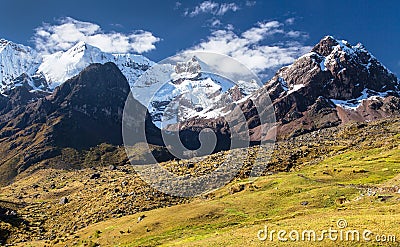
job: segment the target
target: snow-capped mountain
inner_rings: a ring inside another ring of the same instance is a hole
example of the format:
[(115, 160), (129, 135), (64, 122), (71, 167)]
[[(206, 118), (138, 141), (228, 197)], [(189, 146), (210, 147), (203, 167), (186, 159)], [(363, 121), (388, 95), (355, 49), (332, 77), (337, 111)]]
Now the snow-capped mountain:
[[(259, 89), (247, 97), (234, 103), (240, 107), (250, 129), (250, 141), (258, 142), (271, 137), (267, 134), (263, 136), (263, 131), (270, 128), (269, 124), (274, 122), (280, 138), (284, 138), (338, 125), (351, 121), (371, 121), (382, 118), (400, 117), (400, 83), (394, 74), (390, 71), (360, 44), (353, 46), (346, 41), (336, 39), (331, 36), (326, 36), (308, 53), (300, 57), (292, 64), (278, 70), (274, 77), (267, 82)], [(191, 133), (188, 139), (198, 136), (198, 131), (206, 127), (213, 128), (215, 132), (223, 136), (226, 131), (226, 120), (220, 117), (213, 119), (191, 119), (179, 125), (180, 133)], [(242, 125), (238, 124), (234, 129), (241, 129)], [(233, 109), (231, 105), (227, 105), (226, 110)], [(235, 119), (234, 115), (230, 114), (230, 120)], [(266, 119), (265, 123), (261, 123), (260, 119)]]
[(26, 46), (15, 44), (9, 41), (0, 40), (0, 60), (1, 70), (0, 77), (1, 83), (0, 92), (2, 93), (17, 86), (26, 86), (31, 90), (52, 91), (58, 86), (79, 73), (90, 64), (112, 62), (116, 64), (131, 85), (143, 72), (153, 65), (153, 62), (141, 55), (127, 54), (112, 54), (103, 52), (96, 47), (80, 42), (65, 52), (61, 51), (49, 55), (41, 56), (33, 49)]
[(112, 54), (103, 52), (98, 48), (82, 42), (80, 42), (65, 52), (60, 51), (53, 54), (44, 56), (42, 64), (39, 67), (37, 73), (39, 74), (43, 74), (47, 81), (51, 90), (79, 73), (90, 64), (99, 63), (114, 62), (125, 76), (130, 84), (132, 85), (135, 80), (146, 70), (153, 64), (150, 60), (141, 55), (125, 54)]
[(175, 65), (169, 64), (158, 64), (149, 69), (133, 86), (132, 90), (134, 97), (147, 106), (155, 124), (159, 127), (165, 127), (169, 124), (172, 124), (186, 120), (193, 117), (202, 117), (209, 118), (224, 115), (222, 108), (236, 100), (243, 98), (258, 89), (259, 85), (255, 81), (248, 82), (242, 81), (235, 83), (221, 76), (206, 72), (202, 69), (208, 65), (195, 56), (185, 62), (179, 62)]
[[(0, 41), (0, 92), (2, 93), (12, 88), (18, 84), (22, 83), (21, 76), (27, 75), (31, 76), (36, 72), (41, 62), (41, 58), (36, 51), (29, 47), (21, 45), (2, 39)], [(35, 88), (35, 86), (30, 79), (27, 81), (32, 88)], [(16, 78), (18, 80), (15, 82)]]
[[(130, 84), (134, 97), (148, 108), (154, 123), (159, 127), (165, 127), (169, 124), (185, 121), (192, 118), (208, 120), (225, 116), (231, 104), (240, 104), (269, 95), (276, 109), (277, 120), (284, 124), (305, 116), (309, 108), (321, 104), (328, 108), (339, 107), (331, 117), (335, 123), (343, 120), (343, 112), (365, 109), (365, 101), (381, 101), (389, 96), (400, 96), (400, 85), (398, 79), (370, 53), (360, 44), (353, 46), (346, 41), (327, 36), (320, 41), (312, 50), (295, 61), (292, 65), (281, 68), (261, 89), (255, 81), (232, 81), (209, 71), (210, 65), (195, 56), (185, 62), (156, 64), (143, 56), (130, 54), (112, 54), (103, 52), (99, 49), (83, 42), (78, 43), (67, 51), (41, 56), (31, 48), (3, 40), (0, 43), (1, 86), (0, 92), (4, 94), (13, 87), (24, 86), (30, 90), (52, 91), (58, 86), (79, 73), (90, 64), (112, 62), (116, 64)], [(364, 113), (358, 112), (348, 114), (364, 120)], [(370, 112), (370, 116), (379, 114)], [(379, 112), (384, 115), (384, 111)]]
[[(365, 109), (365, 105), (374, 102), (379, 105), (383, 105), (382, 101), (391, 95), (399, 97), (400, 93), (400, 84), (395, 75), (391, 72), (369, 52), (365, 48), (362, 44), (352, 45), (344, 40), (338, 40), (330, 36), (326, 36), (309, 52), (300, 57), (291, 65), (281, 68), (264, 86), (249, 93), (247, 97), (233, 101), (237, 105), (246, 104), (243, 110), (249, 117), (254, 109), (252, 102), (257, 102), (260, 106), (271, 101), (275, 108), (276, 119), (283, 125), (291, 122), (298, 127), (291, 128), (288, 132), (301, 127), (297, 120), (303, 118), (307, 120), (302, 121), (313, 128), (320, 124), (328, 126), (353, 119), (359, 119), (371, 120), (377, 117), (382, 117), (390, 115), (390, 111)], [(228, 104), (224, 103), (225, 108), (214, 107), (204, 114), (196, 114), (197, 119), (183, 124), (187, 127), (194, 124), (206, 126), (211, 118), (219, 119), (228, 114), (232, 107)], [(326, 112), (331, 112), (332, 108), (339, 108), (330, 116), (308, 117), (308, 111), (313, 107), (327, 108)], [(268, 94), (272, 100), (265, 100)], [(321, 121), (319, 117), (327, 119)], [(251, 107), (246, 109), (247, 105)], [(343, 115), (351, 115), (350, 117)]]
[(391, 95), (397, 95), (400, 91), (400, 85), (395, 75), (391, 72), (369, 52), (365, 48), (361, 43), (353, 46), (344, 40), (338, 40), (330, 36), (326, 36), (308, 53), (300, 57), (296, 62), (289, 66), (280, 69), (277, 73), (266, 85), (269, 94), (273, 97), (282, 97), (293, 93), (306, 87), (314, 90), (312, 93), (316, 95), (325, 97), (340, 107), (345, 108), (355, 108), (361, 104), (362, 100), (372, 99), (378, 97), (385, 97)]
[[(221, 110), (225, 105), (249, 95), (258, 89), (259, 85), (253, 81), (249, 82), (243, 81), (233, 82), (218, 75), (202, 72), (210, 67), (203, 61), (195, 57), (185, 62), (180, 62), (175, 65), (169, 64), (156, 64), (143, 56), (131, 54), (114, 54), (103, 52), (98, 48), (83, 42), (79, 42), (68, 50), (42, 56), (30, 47), (15, 44), (3, 39), (0, 44), (0, 63), (2, 68), (0, 76), (1, 82), (0, 92), (7, 94), (6, 91), (19, 86), (24, 86), (31, 91), (43, 91), (49, 93), (69, 79), (77, 75), (85, 68), (91, 64), (112, 62), (116, 64), (126, 78), (131, 86), (134, 97), (148, 107), (155, 123), (161, 128), (161, 121), (165, 125), (194, 117), (215, 117), (225, 114)], [(143, 73), (152, 66), (152, 73)], [(136, 82), (142, 74), (142, 79)]]

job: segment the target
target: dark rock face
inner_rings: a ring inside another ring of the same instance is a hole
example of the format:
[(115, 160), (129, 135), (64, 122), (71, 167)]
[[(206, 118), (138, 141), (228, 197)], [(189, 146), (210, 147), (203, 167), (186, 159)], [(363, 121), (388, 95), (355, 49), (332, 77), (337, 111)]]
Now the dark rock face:
[[(42, 98), (30, 104), (26, 99), (30, 100), (34, 99), (24, 87), (17, 87), (18, 92), (11, 94), (9, 98), (18, 100), (22, 107), (15, 109), (11, 115), (14, 119), (14, 126), (20, 129), (26, 128), (35, 124), (44, 124), (52, 121), (51, 129), (48, 134), (50, 143), (58, 147), (70, 147), (78, 149), (87, 148), (105, 142), (112, 144), (118, 145), (122, 144), (122, 139), (121, 128), (123, 109), (130, 90), (128, 83), (114, 63), (107, 63), (103, 65), (97, 64), (90, 65), (77, 76), (69, 80), (56, 89), (50, 96)], [(135, 101), (136, 105), (145, 113), (145, 108)], [(24, 109), (23, 113), (19, 114), (19, 109)]]
[(0, 95), (0, 102), (1, 114), (2, 114), (6, 112), (8, 111), (6, 110), (5, 110), (8, 103), (8, 100), (6, 96), (2, 95)]
[(318, 43), (318, 44), (310, 51), (315, 52), (323, 56), (327, 56), (331, 54), (333, 50), (333, 47), (339, 45), (339, 43), (337, 40), (330, 36), (327, 36)]
[[(64, 83), (51, 94), (44, 97), (40, 97), (30, 92), (24, 87), (18, 87), (6, 96), (0, 96), (0, 106), (4, 106), (0, 119), (0, 136), (3, 140), (0, 151), (2, 158), (0, 165), (0, 181), (8, 181), (31, 166), (44, 160), (60, 155), (62, 148), (72, 148), (78, 150), (87, 149), (103, 143), (122, 145), (122, 118), (125, 102), (130, 92), (130, 88), (126, 79), (114, 63), (110, 63), (103, 64), (91, 64), (78, 75)], [(146, 108), (132, 98), (131, 103), (138, 114), (136, 114), (137, 120), (132, 126), (142, 128), (144, 124), (149, 135), (148, 142), (152, 142), (160, 139), (160, 130), (153, 125)]]
[(20, 87), (16, 87), (12, 89), (5, 92), (5, 95), (1, 95), (0, 98), (0, 107), (1, 105), (0, 114), (2, 115), (12, 110), (17, 107), (24, 106), (50, 94), (43, 92), (38, 91), (36, 92), (30, 92), (28, 87), (22, 86)]
[(56, 145), (62, 147), (73, 147), (78, 149), (85, 148), (105, 142), (112, 144), (122, 144), (121, 124), (124, 105), (130, 89), (126, 79), (115, 65), (111, 63), (101, 65), (91, 65), (83, 71), (77, 76), (69, 80), (56, 89), (49, 99), (51, 103), (57, 105), (54, 117), (58, 117), (62, 119), (53, 126), (53, 137)]

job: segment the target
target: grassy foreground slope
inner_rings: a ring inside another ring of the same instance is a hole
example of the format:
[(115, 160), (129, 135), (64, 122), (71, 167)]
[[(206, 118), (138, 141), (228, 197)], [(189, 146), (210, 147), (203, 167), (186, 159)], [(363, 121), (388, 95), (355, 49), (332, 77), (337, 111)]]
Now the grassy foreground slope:
[[(253, 182), (238, 180), (204, 198), (198, 198), (187, 204), (152, 210), (144, 213), (101, 222), (78, 231), (76, 239), (69, 241), (67, 245), (91, 245), (96, 243), (102, 246), (153, 246), (157, 245), (170, 246), (271, 246), (281, 244), (289, 246), (371, 246), (384, 245), (397, 246), (400, 241), (400, 230), (398, 221), (400, 217), (400, 134), (380, 139), (378, 133), (369, 133), (372, 139), (366, 138), (359, 145), (341, 152), (316, 164), (304, 164), (289, 172), (282, 172), (259, 178)], [(271, 230), (285, 230), (289, 232), (296, 229), (301, 234), (303, 230), (314, 230), (319, 234), (322, 230), (330, 228), (340, 230), (336, 223), (340, 220), (346, 220), (348, 224), (344, 230), (359, 230), (361, 235), (365, 229), (373, 232), (369, 237), (372, 241), (366, 241), (361, 238), (360, 242), (354, 241), (334, 241), (327, 239), (320, 241), (293, 241), (289, 240), (285, 243), (279, 241), (275, 232), (273, 241), (269, 240), (261, 241), (257, 238), (257, 233), (266, 226)], [(138, 223), (138, 217), (142, 215), (147, 216)], [(387, 243), (377, 242), (378, 239), (382, 241), (386, 238)], [(398, 128), (398, 124), (394, 123), (391, 127)], [(395, 236), (397, 242), (393, 242)]]
[[(298, 162), (287, 172), (270, 172), (254, 181), (238, 178), (219, 190), (179, 205), (164, 207), (117, 218), (107, 219), (80, 229), (70, 235), (51, 241), (41, 241), (19, 244), (23, 246), (157, 246), (273, 246), (277, 245), (298, 246), (400, 246), (400, 230), (398, 221), (400, 217), (400, 124), (398, 120), (372, 122), (367, 125), (351, 124), (342, 129), (334, 130), (335, 135), (323, 141), (317, 137), (318, 141), (304, 141), (309, 137), (301, 137), (304, 144), (291, 150), (279, 150), (280, 152), (299, 153), (308, 153), (297, 157)], [(271, 242), (268, 234), (268, 240), (262, 241), (257, 238), (257, 233), (267, 226), (269, 230), (284, 230), (288, 232), (295, 230), (301, 234), (305, 230), (314, 230), (320, 236), (322, 230), (340, 230), (337, 224), (341, 220), (345, 220), (348, 226), (341, 230), (358, 230), (360, 234), (360, 241), (348, 241), (332, 240), (326, 239), (322, 241), (279, 241), (276, 231)], [(373, 233), (369, 235), (370, 241), (366, 241), (361, 237), (365, 229)], [(376, 242), (386, 238), (386, 242)]]

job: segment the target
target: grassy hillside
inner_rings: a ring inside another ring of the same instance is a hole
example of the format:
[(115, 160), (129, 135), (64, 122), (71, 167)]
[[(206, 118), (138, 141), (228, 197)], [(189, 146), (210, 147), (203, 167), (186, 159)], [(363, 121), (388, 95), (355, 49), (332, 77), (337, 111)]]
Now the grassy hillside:
[[(319, 164), (303, 167), (296, 171), (288, 173), (280, 173), (264, 177), (250, 183), (239, 180), (214, 193), (211, 199), (198, 199), (188, 204), (153, 210), (145, 213), (146, 217), (138, 223), (137, 219), (141, 214), (103, 222), (81, 230), (77, 234), (79, 238), (68, 242), (73, 244), (98, 243), (102, 246), (153, 246), (157, 245), (172, 246), (218, 246), (269, 245), (269, 239), (264, 242), (257, 239), (257, 232), (266, 225), (271, 229), (280, 230), (303, 230), (312, 229), (319, 231), (330, 228), (337, 229), (337, 221), (343, 219), (347, 221), (349, 230), (356, 229), (362, 231), (366, 229), (380, 235), (395, 235), (400, 242), (400, 231), (398, 227), (400, 196), (398, 192), (400, 185), (400, 136), (396, 135), (392, 140), (398, 144), (396, 148), (383, 147), (357, 151), (349, 151), (325, 160)], [(338, 243), (349, 246), (354, 246), (355, 242), (325, 240), (321, 242), (311, 243), (315, 246), (333, 246)], [(244, 190), (233, 194), (229, 193), (230, 188), (244, 184)], [(308, 242), (294, 242), (288, 241), (287, 245), (299, 246), (312, 245)], [(360, 245), (377, 246), (376, 242), (361, 241)], [(274, 245), (279, 243), (275, 234)]]
[[(253, 182), (241, 176), (217, 191), (191, 199), (174, 198), (159, 194), (145, 186), (127, 166), (125, 171), (107, 169), (99, 170), (103, 179), (92, 181), (86, 178), (94, 171), (85, 169), (80, 171), (44, 171), (20, 178), (12, 185), (3, 188), (1, 200), (21, 203), (18, 214), (29, 213), (29, 207), (34, 208), (37, 214), (48, 214), (42, 221), (44, 232), (54, 231), (54, 238), (39, 240), (30, 237), (29, 243), (20, 243), (21, 246), (154, 246), (274, 246), (282, 243), (289, 246), (378, 246), (382, 244), (375, 241), (377, 236), (397, 237), (400, 243), (400, 229), (397, 222), (400, 216), (400, 124), (397, 119), (366, 124), (351, 124), (344, 127), (308, 134), (279, 144), (270, 163), (275, 166)], [(354, 241), (295, 241), (279, 242), (276, 231), (272, 240), (260, 241), (256, 234), (266, 226), (271, 230), (299, 231), (314, 230), (319, 236), (322, 230), (340, 230), (336, 223), (343, 219), (349, 224), (343, 230), (371, 231), (371, 241)], [(28, 195), (32, 193), (32, 184), (39, 184), (41, 188), (45, 187), (50, 173), (56, 183), (52, 196), (40, 190), (38, 198), (14, 198), (25, 188)], [(219, 161), (221, 154), (215, 154), (206, 161), (194, 165), (207, 168), (207, 163)], [(137, 191), (141, 188), (141, 195), (120, 197), (119, 192)], [(64, 205), (59, 205), (60, 195), (67, 196), (71, 201)], [(29, 231), (18, 230), (19, 240), (29, 235)], [(15, 227), (4, 221), (3, 226), (12, 232)], [(119, 208), (124, 209), (117, 215), (110, 212)], [(175, 162), (164, 164), (174, 170)], [(32, 221), (32, 216), (27, 215), (23, 220)], [(115, 187), (121, 188), (115, 197)], [(121, 187), (121, 183), (127, 180), (128, 184)], [(383, 245), (398, 246), (392, 242)], [(57, 184), (65, 180), (64, 186)]]

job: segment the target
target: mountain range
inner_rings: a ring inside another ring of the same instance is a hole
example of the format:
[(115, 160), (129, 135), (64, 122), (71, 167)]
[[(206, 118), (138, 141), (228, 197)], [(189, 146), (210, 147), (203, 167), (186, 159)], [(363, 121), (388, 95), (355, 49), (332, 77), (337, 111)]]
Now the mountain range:
[[(217, 135), (217, 143), (213, 151), (230, 149), (233, 138), (246, 139), (247, 135), (251, 144), (274, 140), (276, 136), (283, 139), (353, 121), (368, 121), (400, 115), (400, 85), (398, 79), (361, 44), (353, 45), (326, 35), (309, 53), (300, 57), (292, 64), (278, 70), (274, 77), (260, 87), (253, 82), (233, 82), (221, 77), (201, 72), (205, 62), (195, 57), (174, 66), (167, 64), (158, 67), (165, 78), (155, 81), (148, 77), (145, 84), (136, 83), (138, 78), (156, 64), (143, 56), (128, 54), (108, 54), (93, 46), (80, 42), (67, 51), (41, 56), (31, 48), (3, 40), (0, 43), (1, 84), (0, 107), (0, 140), (2, 144), (0, 150), (0, 182), (7, 183), (28, 168), (39, 164), (65, 168), (71, 166), (63, 161), (68, 150), (87, 150), (103, 143), (107, 143), (117, 146), (123, 144), (121, 130), (123, 111), (127, 97), (133, 97), (132, 102), (138, 120), (145, 119), (144, 123), (140, 121), (132, 123), (134, 129), (145, 129), (148, 143), (157, 146), (162, 160), (172, 158), (170, 154), (164, 150), (160, 127), (168, 133), (177, 131), (183, 144), (190, 149), (196, 149), (200, 147), (199, 136), (204, 127), (211, 129)], [(163, 111), (177, 99), (183, 106), (182, 119), (174, 119)], [(147, 99), (154, 88), (159, 86), (160, 81), (165, 84), (165, 90), (161, 90), (151, 99)], [(55, 158), (57, 162), (42, 163)], [(239, 120), (244, 115), (244, 121)], [(264, 133), (266, 129), (271, 133)]]
[(79, 42), (74, 46), (64, 52), (60, 51), (53, 54), (40, 55), (32, 48), (2, 39), (0, 42), (1, 69), (0, 74), (1, 86), (0, 91), (3, 93), (18, 86), (24, 85), (30, 90), (52, 92), (55, 88), (74, 76), (78, 75), (82, 70), (91, 64), (111, 62), (115, 63), (127, 79), (131, 85), (146, 69), (155, 64), (144, 56), (131, 54), (112, 54), (103, 52), (98, 48), (85, 43), (86, 42)]
[[(353, 46), (346, 41), (337, 40), (331, 36), (326, 36), (306, 54), (297, 59), (294, 63), (278, 70), (274, 77), (265, 83), (263, 87), (254, 92), (244, 101), (236, 102), (246, 117), (251, 140), (256, 142), (261, 140), (262, 136), (269, 137), (262, 134), (263, 125), (260, 121), (260, 116), (269, 115), (274, 111), (278, 138), (287, 138), (320, 129), (335, 126), (352, 121), (370, 121), (386, 117), (397, 116), (400, 112), (400, 84), (396, 76), (383, 65), (361, 44)], [(226, 127), (226, 122), (223, 118), (209, 119), (202, 119), (196, 118), (187, 121), (180, 126), (181, 131), (189, 130), (193, 131), (218, 124)], [(267, 95), (271, 100), (274, 109), (262, 109), (257, 117), (257, 106), (268, 105)], [(230, 133), (223, 127), (221, 132)]]
[[(30, 92), (41, 93), (51, 93), (59, 86), (69, 79), (77, 75), (85, 68), (91, 64), (112, 62), (116, 64), (126, 78), (132, 89), (133, 96), (143, 104), (147, 106), (157, 126), (161, 127), (162, 121), (165, 125), (196, 116), (204, 116), (222, 100), (227, 104), (233, 102), (229, 100), (231, 92), (235, 94), (236, 99), (246, 96), (255, 91), (260, 86), (255, 83), (242, 81), (237, 84), (219, 76), (215, 75), (200, 73), (201, 66), (207, 66), (195, 56), (185, 63), (181, 63), (179, 68), (170, 64), (158, 64), (156, 75), (159, 78), (147, 78), (136, 83), (137, 79), (147, 70), (156, 64), (143, 56), (131, 54), (112, 54), (103, 52), (98, 48), (81, 41), (66, 51), (60, 51), (53, 54), (39, 55), (34, 49), (1, 39), (0, 44), (1, 65), (2, 69), (0, 75), (1, 85), (0, 92), (4, 94), (19, 86), (25, 86)], [(183, 109), (182, 118), (174, 121), (167, 114), (163, 116), (163, 112), (170, 102), (178, 97)], [(163, 85), (162, 89), (156, 92), (152, 91)], [(151, 101), (146, 97), (152, 96)], [(199, 71), (191, 70), (195, 67)]]

